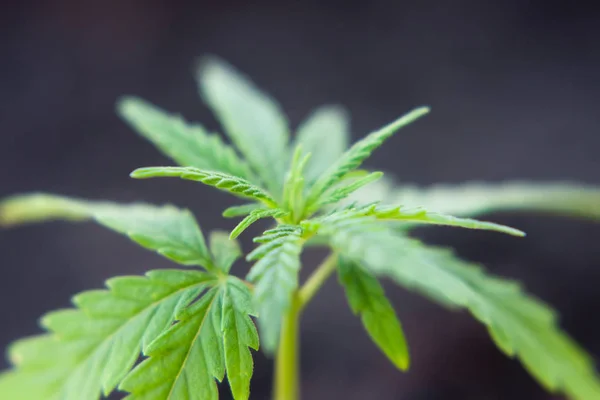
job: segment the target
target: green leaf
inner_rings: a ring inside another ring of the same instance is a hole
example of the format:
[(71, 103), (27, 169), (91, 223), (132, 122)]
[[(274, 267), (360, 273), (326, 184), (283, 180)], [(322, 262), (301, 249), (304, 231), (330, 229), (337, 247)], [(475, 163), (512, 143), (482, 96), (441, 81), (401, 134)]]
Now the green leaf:
[(250, 203), (242, 205), (234, 206), (225, 209), (222, 214), (224, 218), (228, 218), (243, 217), (249, 214), (254, 210), (265, 209), (264, 204), (258, 203)]
[(230, 235), (230, 239), (235, 239), (251, 225), (260, 219), (267, 218), (271, 217), (277, 219), (285, 216), (289, 214), (289, 212), (281, 209), (268, 209), (266, 210), (256, 210), (252, 212), (239, 223), (232, 231)]
[(412, 208), (400, 206), (384, 206), (372, 205), (356, 211), (360, 216), (375, 216), (378, 220), (395, 221), (400, 221), (429, 224), (460, 227), (470, 229), (490, 230), (504, 233), (516, 236), (525, 236), (525, 233), (517, 229), (495, 223), (466, 218), (461, 218), (426, 210), (420, 207), (416, 208)]
[(413, 185), (394, 186), (393, 182), (384, 180), (372, 185), (367, 189), (356, 192), (352, 199), (359, 202), (382, 201), (386, 203), (401, 204), (409, 206), (420, 206), (459, 216), (474, 216), (497, 211), (527, 211), (540, 212), (565, 216), (600, 220), (600, 188), (596, 186), (566, 182), (556, 182), (540, 183), (512, 181), (494, 184), (490, 183), (474, 182), (456, 185), (440, 184), (423, 188)]
[(600, 398), (600, 382), (596, 375), (593, 362), (587, 354), (558, 328), (554, 311), (538, 300), (524, 294), (518, 284), (485, 274), (480, 267), (457, 258), (448, 250), (425, 246), (417, 241), (400, 235), (389, 229), (371, 229), (362, 221), (354, 226), (348, 224), (333, 234), (331, 244), (345, 256), (363, 263), (371, 271), (382, 276), (388, 276), (400, 284), (421, 292), (446, 305), (468, 309), (472, 315), (487, 326), (490, 334), (500, 349), (511, 357), (518, 357), (529, 372), (547, 389), (554, 392), (561, 392), (577, 400), (588, 400)]
[[(261, 236), (253, 238), (253, 242), (258, 243), (263, 243), (272, 242), (276, 239), (284, 238), (291, 234), (299, 234), (300, 230), (297, 225), (285, 224), (280, 224), (272, 229), (266, 230)], [(258, 247), (252, 252), (248, 254), (246, 258), (251, 261), (259, 259), (261, 256), (254, 254), (261, 254), (264, 247)], [(271, 243), (272, 245), (277, 243)]]
[(297, 129), (296, 143), (295, 147), (301, 144), (304, 155), (311, 154), (311, 158), (308, 162), (304, 175), (309, 186), (313, 184), (316, 180), (326, 169), (330, 167), (335, 160), (340, 157), (348, 147), (349, 137), (349, 115), (347, 111), (340, 106), (323, 106), (316, 109)]
[(216, 58), (206, 58), (199, 69), (198, 78), (202, 96), (218, 117), (226, 132), (272, 193), (279, 196), (282, 188), (285, 165), (288, 155), (289, 128), (287, 120), (283, 112), (275, 101), (257, 88), (250, 80), (238, 72), (228, 64)]
[(29, 194), (12, 196), (0, 202), (0, 227), (7, 227), (21, 224), (57, 220), (83, 221), (91, 219), (108, 228), (128, 236), (143, 247), (156, 251), (160, 254), (178, 263), (189, 266), (203, 266), (208, 269), (212, 268), (210, 255), (206, 246), (203, 235), (193, 215), (187, 210), (182, 210), (172, 206), (154, 206), (141, 203), (123, 204), (101, 201), (89, 201), (48, 194)]
[(429, 108), (425, 107), (421, 107), (414, 110), (409, 113), (377, 131), (373, 132), (363, 139), (357, 142), (320, 176), (309, 191), (307, 203), (310, 206), (319, 201), (324, 192), (337, 183), (347, 174), (351, 171), (357, 168), (370, 156), (373, 151), (379, 147), (398, 130), (414, 121), (429, 112)]
[(181, 399), (196, 400), (218, 400), (218, 392), (215, 379), (220, 382), (227, 375), (233, 395), (236, 400), (247, 400), (249, 396), (249, 385), (253, 367), (252, 357), (249, 348), (258, 349), (258, 336), (251, 320), (251, 295), (248, 288), (237, 278), (229, 277), (226, 281), (222, 282), (210, 289), (192, 305), (177, 315), (180, 320), (152, 342), (146, 353), (149, 357), (138, 366), (124, 379), (119, 388), (129, 392), (128, 400), (177, 400)]
[(254, 294), (254, 303), (259, 316), (258, 322), (260, 330), (263, 347), (267, 353), (273, 353), (278, 343), (282, 317), (291, 305), (291, 299), (293, 292), (298, 286), (298, 272), (300, 268), (300, 257), (303, 241), (301, 228), (297, 227), (284, 226), (265, 232), (261, 245), (247, 256), (248, 261), (258, 260), (251, 269), (247, 277), (250, 281), (255, 283)]
[(225, 354), (225, 361), (228, 379), (234, 399), (239, 400), (245, 400), (249, 398), (249, 388), (253, 370), (253, 362), (251, 354), (248, 348), (259, 350), (259, 338), (254, 324), (248, 315), (254, 315), (252, 303), (252, 296), (249, 290), (239, 279), (231, 277), (223, 291), (222, 329)]
[(303, 173), (307, 163), (311, 157), (311, 153), (302, 156), (302, 150), (301, 145), (298, 145), (295, 150), (289, 170), (287, 174), (284, 186), (282, 203), (284, 208), (291, 211), (292, 215), (292, 219), (299, 217), (303, 210), (304, 204), (303, 192), (305, 180)]
[(214, 171), (208, 171), (190, 167), (148, 167), (137, 169), (130, 174), (132, 178), (143, 179), (158, 177), (177, 177), (186, 180), (198, 181), (234, 195), (243, 198), (258, 200), (271, 207), (276, 206), (276, 202), (271, 195), (261, 188), (241, 178)]
[(118, 112), (125, 120), (145, 138), (154, 144), (161, 151), (181, 166), (188, 166), (217, 171), (240, 177), (252, 181), (257, 180), (246, 162), (240, 159), (233, 148), (223, 142), (219, 134), (210, 134), (200, 124), (188, 124), (180, 115), (170, 114), (143, 100), (135, 97), (124, 97), (118, 103)]
[(363, 224), (373, 226), (379, 220), (382, 224), (386, 222), (420, 223), (476, 229), (496, 231), (516, 236), (525, 236), (522, 231), (506, 226), (488, 222), (465, 218), (460, 218), (426, 210), (422, 208), (407, 208), (400, 206), (381, 206), (376, 203), (362, 206), (356, 206), (352, 204), (336, 209), (322, 216), (302, 221), (301, 226), (308, 232), (328, 235), (330, 231), (335, 230), (338, 226)]
[(355, 314), (360, 315), (364, 326), (372, 339), (396, 367), (402, 370), (407, 370), (409, 365), (409, 355), (407, 343), (400, 323), (392, 306), (386, 297), (383, 289), (375, 277), (360, 265), (341, 256), (338, 263), (338, 269), (340, 282), (344, 287), (350, 306)]
[(64, 400), (99, 399), (101, 394), (108, 395), (132, 368), (142, 351), (146, 352), (151, 344), (175, 320), (175, 314), (188, 305), (214, 278), (209, 274), (197, 271), (183, 270), (158, 270), (147, 273), (145, 278), (132, 276), (113, 278), (106, 283), (110, 290), (95, 290), (84, 292), (74, 297), (74, 302), (78, 308), (52, 312), (43, 318), (42, 323), (51, 333), (21, 340), (12, 345), (9, 354), (15, 369), (0, 379), (0, 397), (15, 400), (43, 399), (48, 400)]
[(365, 176), (354, 179), (354, 180), (346, 185), (339, 187), (335, 188), (331, 193), (326, 195), (313, 209), (309, 210), (309, 213), (317, 210), (326, 205), (334, 204), (339, 202), (347, 197), (357, 190), (379, 179), (383, 176), (383, 172), (374, 172)]
[(235, 240), (231, 240), (228, 233), (219, 231), (213, 231), (210, 235), (210, 249), (213, 256), (216, 267), (226, 274), (228, 274), (234, 262), (241, 256), (242, 252), (238, 242)]

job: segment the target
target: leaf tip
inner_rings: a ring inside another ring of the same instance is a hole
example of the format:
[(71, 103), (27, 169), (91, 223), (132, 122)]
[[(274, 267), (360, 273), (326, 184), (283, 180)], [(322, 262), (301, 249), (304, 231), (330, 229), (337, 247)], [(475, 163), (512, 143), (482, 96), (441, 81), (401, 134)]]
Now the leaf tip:
[(149, 175), (150, 169), (148, 168), (137, 168), (129, 174), (130, 177), (136, 179), (144, 179), (150, 177)]
[(431, 111), (431, 107), (429, 106), (421, 106), (412, 111), (420, 115), (424, 115), (430, 113)]
[(195, 67), (196, 76), (201, 82), (206, 80), (219, 79), (219, 74), (229, 72), (233, 68), (225, 61), (219, 57), (215, 55), (211, 54), (206, 54), (196, 60)]
[(501, 226), (501, 232), (503, 232), (513, 236), (520, 237), (525, 237), (526, 235), (526, 233), (524, 231), (514, 228), (506, 226)]
[(8, 228), (27, 222), (35, 213), (34, 207), (37, 203), (34, 204), (31, 200), (38, 200), (33, 196), (13, 196), (0, 200), (0, 228)]
[(39, 193), (30, 193), (13, 195), (0, 200), (0, 228), (7, 228), (25, 224), (61, 219), (76, 221), (87, 219), (88, 215), (87, 210), (76, 201), (49, 194)]
[(131, 95), (125, 95), (118, 97), (115, 103), (115, 108), (118, 114), (123, 117), (129, 117), (134, 111), (135, 105), (140, 99), (136, 97)]
[(14, 211), (11, 211), (10, 203), (6, 200), (2, 200), (4, 201), (0, 201), (0, 228), (8, 228), (16, 223), (14, 216)]

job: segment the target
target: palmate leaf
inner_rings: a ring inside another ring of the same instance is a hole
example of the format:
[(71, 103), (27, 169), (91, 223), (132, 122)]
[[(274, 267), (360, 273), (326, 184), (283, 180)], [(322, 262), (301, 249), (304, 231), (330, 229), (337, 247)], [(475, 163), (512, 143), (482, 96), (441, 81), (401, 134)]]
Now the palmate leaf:
[(210, 288), (197, 302), (177, 314), (178, 322), (157, 338), (149, 347), (146, 352), (149, 357), (131, 372), (121, 383), (120, 388), (130, 393), (127, 400), (218, 400), (218, 392), (215, 379), (222, 382), (226, 373), (235, 400), (247, 400), (249, 396), (249, 385), (253, 367), (252, 357), (249, 348), (257, 350), (259, 345), (257, 332), (250, 318), (252, 312), (250, 290), (236, 277), (229, 277)]
[(75, 296), (74, 301), (78, 308), (52, 312), (43, 318), (42, 323), (51, 333), (21, 340), (10, 348), (9, 357), (16, 368), (0, 378), (0, 393), (2, 398), (17, 400), (43, 399), (48, 400), (94, 400), (110, 393), (131, 369), (142, 351), (146, 352), (149, 346), (174, 320), (177, 313), (191, 302), (200, 292), (215, 279), (212, 275), (199, 271), (185, 270), (158, 270), (147, 273), (145, 277), (126, 276), (112, 279), (107, 282), (108, 290), (93, 290)]
[(180, 115), (170, 114), (141, 99), (133, 97), (125, 97), (118, 102), (118, 113), (144, 137), (154, 144), (155, 146), (179, 165), (217, 171), (246, 179), (255, 183), (257, 180), (249, 166), (244, 160), (240, 159), (233, 148), (223, 142), (219, 134), (210, 134), (200, 124), (189, 124)]
[(347, 111), (339, 106), (322, 106), (313, 111), (305, 121), (301, 123), (297, 130), (294, 147), (301, 146), (303, 155), (312, 154), (304, 172), (304, 177), (308, 186), (312, 185), (323, 172), (335, 162), (344, 152), (347, 148), (350, 137), (349, 130), (349, 115)]
[(215, 112), (226, 132), (260, 177), (269, 190), (278, 197), (281, 192), (288, 153), (289, 130), (287, 119), (277, 103), (267, 95), (259, 90), (251, 81), (225, 62), (214, 58), (205, 58), (198, 71), (198, 79), (201, 93), (208, 106)]
[(12, 196), (0, 202), (0, 227), (6, 227), (20, 224), (56, 220), (82, 221), (91, 219), (108, 228), (128, 236), (143, 247), (156, 251), (160, 254), (178, 263), (189, 266), (202, 266), (212, 270), (211, 258), (207, 249), (203, 235), (193, 215), (187, 210), (182, 210), (172, 206), (154, 206), (141, 203), (123, 204), (101, 201), (89, 201), (48, 194), (29, 194)]
[(366, 202), (381, 201), (385, 203), (398, 204), (409, 206), (421, 206), (458, 216), (474, 216), (497, 211), (530, 211), (596, 220), (600, 220), (600, 189), (596, 186), (565, 182), (557, 182), (539, 183), (515, 181), (511, 182), (493, 183), (471, 182), (457, 185), (445, 184), (440, 184), (429, 187), (420, 187), (413, 185), (404, 185), (396, 187), (391, 180), (382, 180), (352, 195), (350, 201)]
[(403, 331), (392, 306), (386, 297), (383, 289), (375, 277), (355, 261), (340, 256), (338, 263), (339, 279), (345, 290), (348, 301), (354, 313), (360, 316), (364, 326), (372, 339), (396, 367), (402, 370), (407, 370), (409, 365), (409, 357), (408, 346)]
[(272, 207), (276, 206), (276, 202), (271, 195), (261, 188), (241, 178), (214, 171), (201, 170), (196, 168), (188, 167), (146, 167), (137, 169), (130, 174), (132, 178), (141, 179), (145, 179), (159, 177), (178, 177), (185, 180), (197, 181), (216, 188), (242, 198), (257, 200), (267, 205)]
[(600, 398), (600, 382), (597, 378), (592, 360), (557, 325), (555, 312), (539, 301), (524, 294), (518, 284), (485, 274), (480, 267), (456, 258), (450, 251), (424, 245), (378, 224), (361, 221), (355, 225), (349, 224), (339, 228), (332, 236), (332, 245), (343, 255), (362, 263), (371, 271), (381, 276), (387, 276), (403, 286), (419, 291), (448, 306), (468, 309), (474, 317), (486, 325), (492, 337), (500, 349), (508, 355), (518, 357), (530, 373), (550, 391), (561, 392), (577, 400), (591, 400)]
[(370, 134), (363, 139), (357, 142), (320, 176), (311, 188), (308, 194), (307, 204), (311, 206), (319, 201), (321, 197), (327, 190), (337, 183), (347, 174), (361, 165), (371, 154), (376, 149), (382, 145), (384, 141), (391, 137), (395, 132), (429, 112), (429, 108), (425, 107), (421, 107), (414, 110), (402, 117), (380, 129)]
[(261, 341), (264, 350), (270, 354), (274, 351), (278, 342), (283, 314), (290, 308), (292, 293), (298, 286), (298, 272), (300, 268), (300, 257), (303, 241), (301, 228), (297, 226), (290, 226), (282, 225), (274, 229), (265, 232), (264, 236), (255, 241), (263, 243), (247, 256), (248, 261), (258, 260), (251, 269), (247, 277), (250, 281), (255, 283), (254, 292), (254, 303), (259, 317), (258, 322), (261, 334)]

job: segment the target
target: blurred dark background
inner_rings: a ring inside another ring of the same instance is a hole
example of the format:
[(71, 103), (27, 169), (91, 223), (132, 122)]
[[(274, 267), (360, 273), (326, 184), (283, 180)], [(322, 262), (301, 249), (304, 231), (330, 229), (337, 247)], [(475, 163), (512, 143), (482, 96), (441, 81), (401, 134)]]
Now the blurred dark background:
[[(234, 222), (221, 220), (220, 211), (235, 201), (208, 188), (177, 180), (131, 181), (127, 174), (136, 167), (168, 162), (120, 121), (114, 113), (114, 102), (121, 94), (135, 94), (216, 129), (219, 125), (199, 100), (191, 72), (196, 57), (209, 53), (217, 54), (241, 69), (280, 101), (295, 127), (317, 104), (344, 103), (352, 113), (355, 139), (417, 105), (430, 104), (434, 113), (395, 137), (369, 161), (369, 165), (393, 172), (400, 180), (427, 184), (440, 181), (530, 179), (541, 180), (574, 180), (600, 185), (600, 76), (600, 4), (545, 0), (455, 1), (185, 1), (49, 0), (4, 2), (0, 10), (0, 196), (35, 190), (125, 201), (143, 199), (159, 203), (170, 201), (194, 209), (204, 229), (231, 228)], [(436, 400), (557, 399), (539, 389), (517, 362), (507, 359), (494, 348), (484, 329), (463, 313), (452, 313), (401, 289), (388, 287), (410, 340), (413, 362), (410, 373), (397, 372), (369, 341), (358, 320), (352, 316), (334, 278), (305, 313), (302, 344), (302, 390), (305, 399), (371, 399)], [(105, 278), (169, 266), (168, 262), (97, 226), (55, 223), (0, 232), (0, 344), (3, 348), (15, 338), (38, 332), (37, 318), (48, 310), (68, 306), (72, 293), (101, 286)], [(600, 225), (543, 216), (502, 213), (485, 217), (527, 230), (527, 239), (447, 229), (421, 230), (418, 235), (431, 242), (456, 246), (462, 256), (486, 264), (493, 273), (522, 279), (528, 288), (560, 310), (564, 327), (596, 357), (600, 356), (600, 324), (597, 319), (600, 302)], [(258, 354), (252, 399), (268, 399), (271, 383), (272, 362)], [(307, 263), (317, 262), (322, 253), (307, 254)]]

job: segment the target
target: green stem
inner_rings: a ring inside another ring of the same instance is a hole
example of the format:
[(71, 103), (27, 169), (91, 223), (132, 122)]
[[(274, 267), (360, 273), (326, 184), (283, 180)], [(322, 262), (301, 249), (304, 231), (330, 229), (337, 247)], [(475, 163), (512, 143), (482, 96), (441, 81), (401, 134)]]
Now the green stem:
[(299, 400), (298, 370), (299, 362), (298, 356), (299, 344), (298, 340), (299, 332), (299, 319), (301, 310), (297, 292), (295, 292), (289, 309), (283, 319), (282, 323), (280, 340), (276, 358), (275, 385), (274, 400)]
[(319, 265), (303, 286), (299, 289), (298, 295), (301, 309), (303, 309), (311, 300), (327, 279), (335, 270), (337, 263), (337, 253), (332, 253)]
[(325, 259), (309, 278), (305, 284), (299, 290), (294, 292), (289, 310), (283, 317), (280, 340), (276, 358), (274, 400), (298, 400), (300, 395), (299, 384), (299, 327), (300, 317), (303, 309), (306, 305), (314, 296), (318, 290), (335, 269), (337, 262), (337, 254), (332, 254)]

